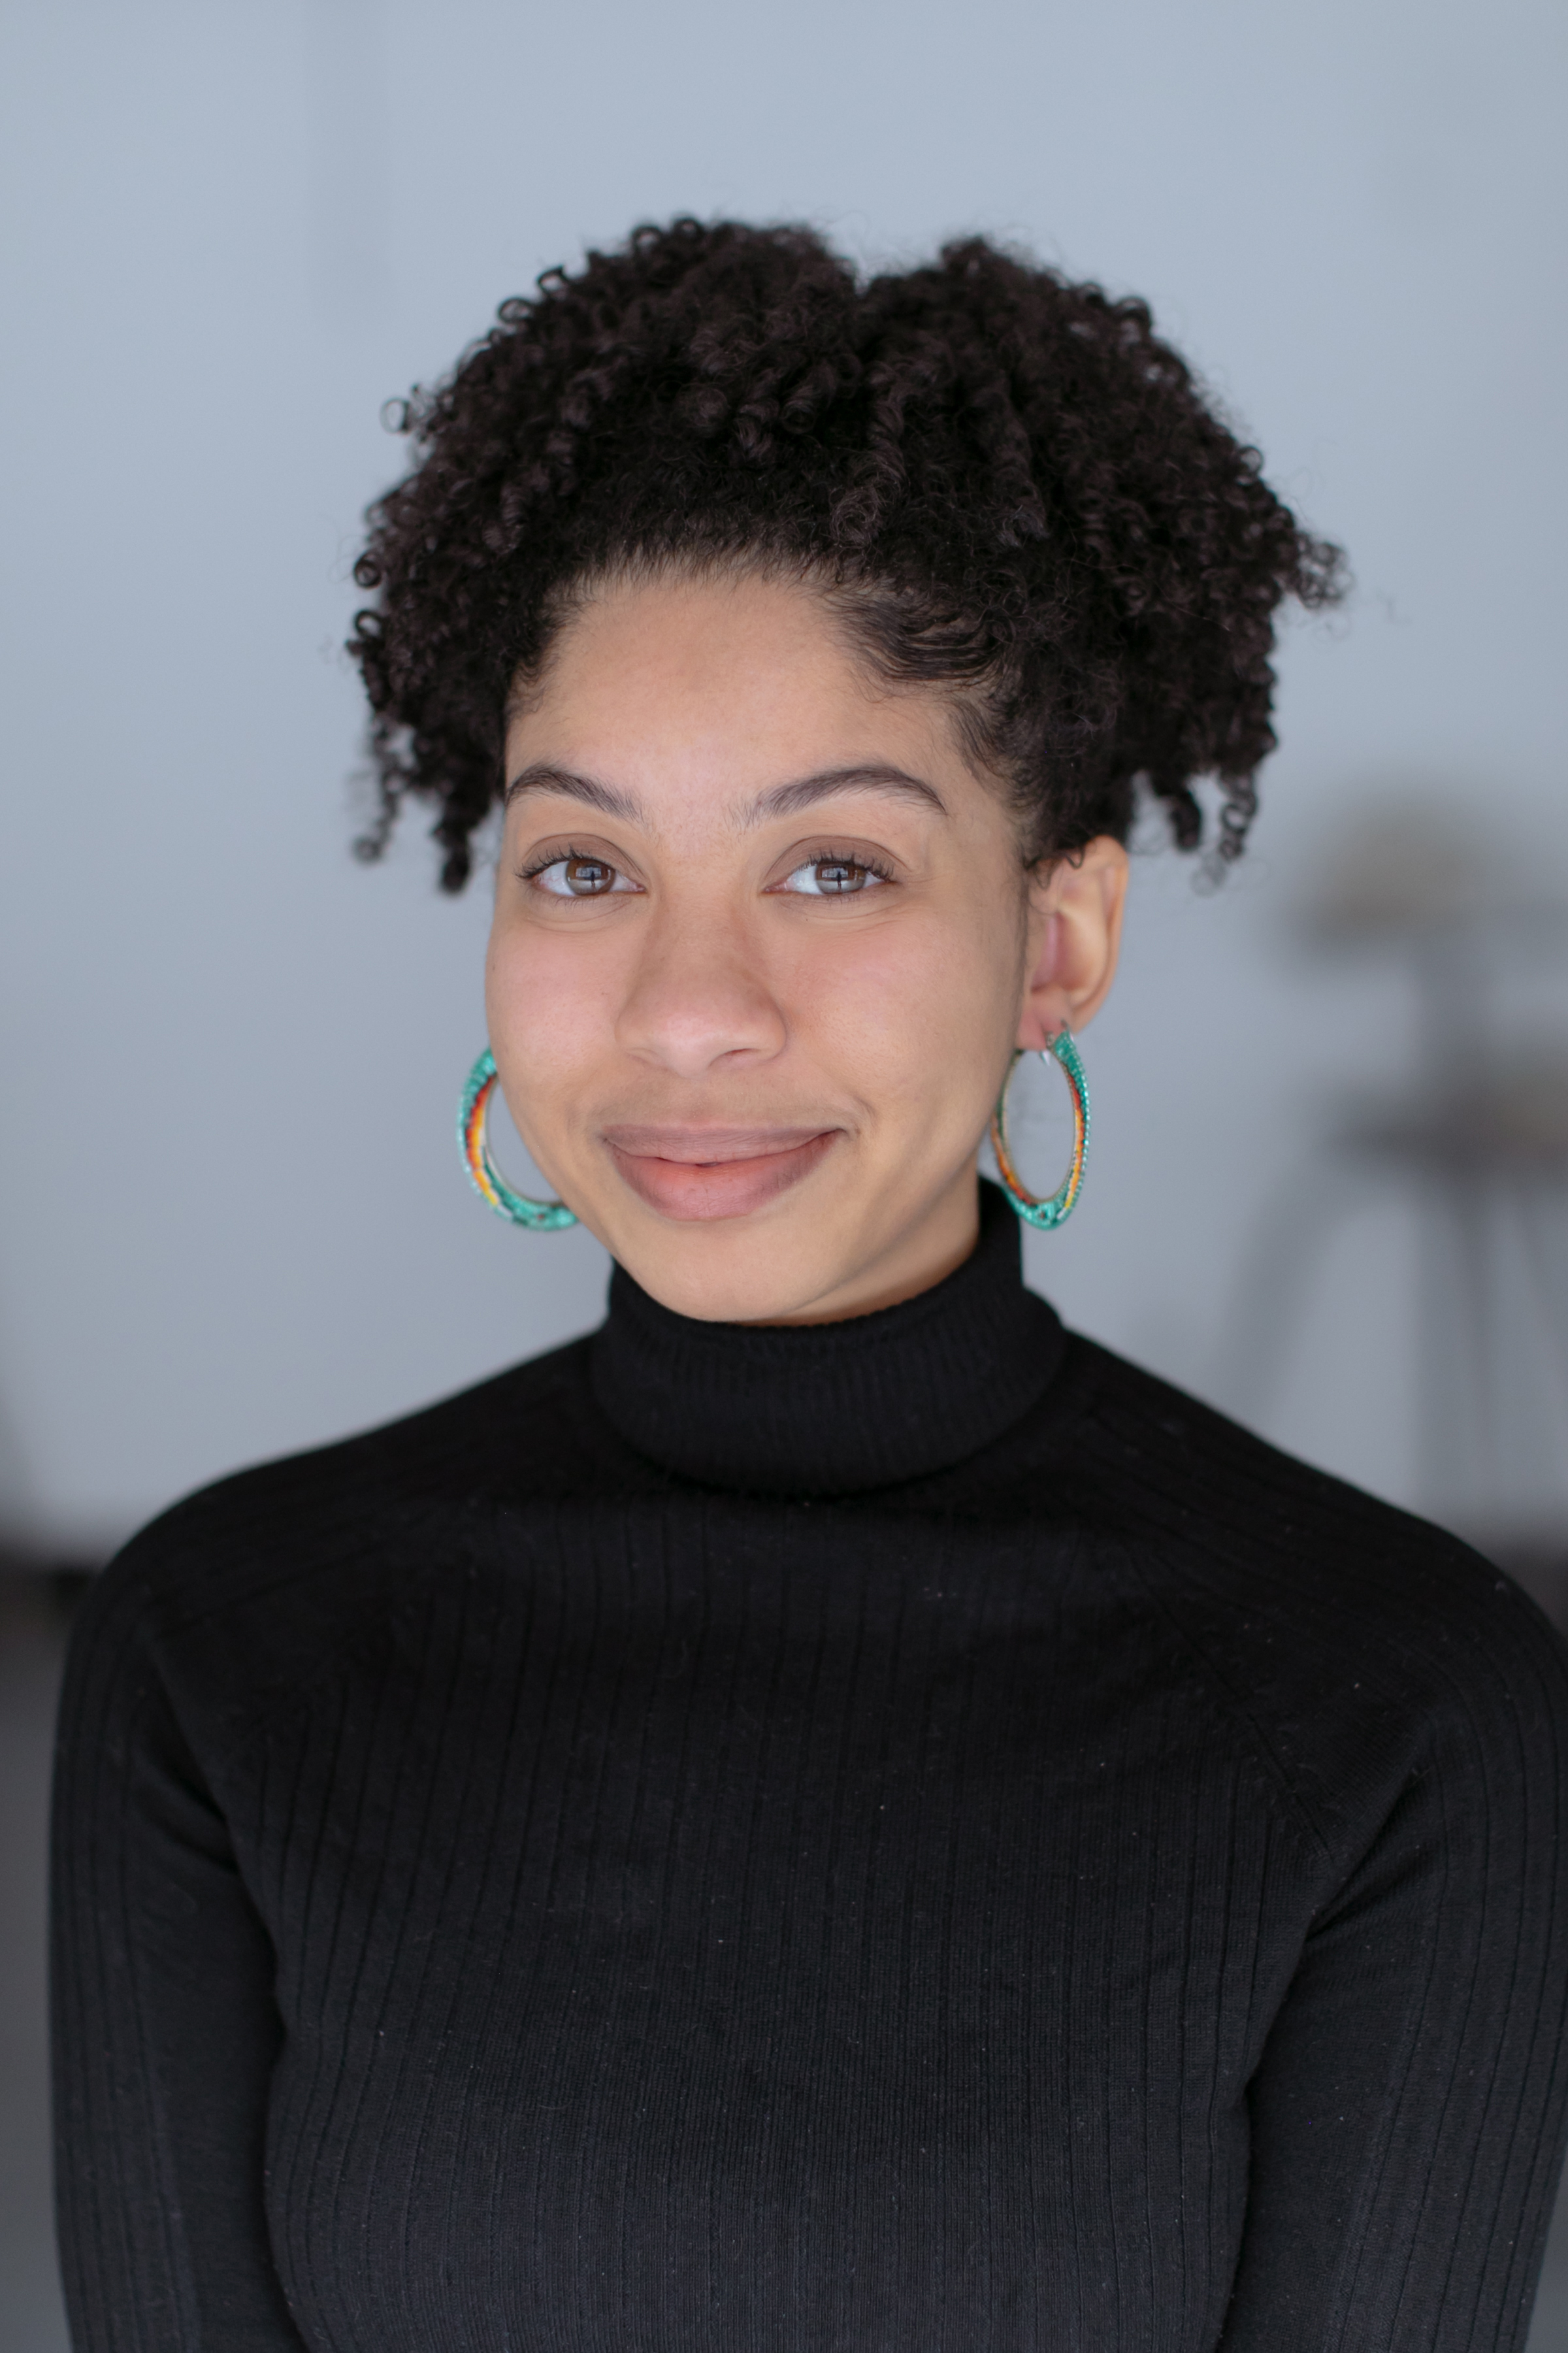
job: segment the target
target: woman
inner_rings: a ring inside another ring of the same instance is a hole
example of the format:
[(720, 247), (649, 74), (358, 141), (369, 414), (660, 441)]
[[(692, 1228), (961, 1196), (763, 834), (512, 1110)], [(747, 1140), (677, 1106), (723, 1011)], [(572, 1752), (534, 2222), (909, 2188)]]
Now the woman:
[(388, 1430), (223, 1482), (144, 1532), (94, 1593), (75, 1645), (60, 1741), (56, 1945), (62, 2237), (79, 2346), (352, 2353), (1132, 2351), (1438, 2353), (1521, 2342), (1561, 2142), (1568, 1942), (1561, 1651), (1529, 1604), (1459, 1545), (1300, 1465), (1061, 1326), (1021, 1282), (1015, 1208), (1047, 1225), (1067, 1212), (1082, 1163), (1047, 1201), (979, 1183), (975, 1156), (1016, 1054), (1044, 1050), (1076, 1092), (1079, 1031), (1111, 984), (1137, 785), (1197, 844), (1196, 776), (1221, 779), (1220, 859), (1240, 849), (1269, 732), (1271, 617), (1282, 596), (1323, 602), (1336, 576), (1132, 304), (972, 243), (864, 285), (811, 234), (679, 222), (542, 282), (407, 419), (420, 462), (374, 514), (355, 644), (374, 710), (384, 829), (409, 792), (431, 801), (451, 888), (492, 809), (502, 809), (486, 1005), (500, 1085), (557, 1204), (520, 1198), (488, 1157), (484, 1057), (465, 1095), (465, 1144), (482, 1190), (523, 1227), (584, 1219), (615, 1258), (608, 1321), (593, 1335)]

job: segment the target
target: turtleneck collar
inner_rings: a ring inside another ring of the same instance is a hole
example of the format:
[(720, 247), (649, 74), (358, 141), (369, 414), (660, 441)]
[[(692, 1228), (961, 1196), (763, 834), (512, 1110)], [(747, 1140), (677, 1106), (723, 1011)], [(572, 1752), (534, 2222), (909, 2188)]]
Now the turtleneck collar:
[(655, 1302), (617, 1265), (611, 1279), (608, 1318), (592, 1341), (591, 1378), (597, 1403), (618, 1432), (638, 1451), (681, 1475), (708, 1484), (759, 1492), (824, 1495), (858, 1492), (924, 1475), (960, 1461), (999, 1436), (1037, 1403), (1058, 1367), (1066, 1339), (1055, 1312), (1023, 1285), (1017, 1221), (1000, 1189), (983, 1181), (980, 1239), (971, 1259), (933, 1288), (894, 1306), (831, 1324), (780, 1327), (708, 1323), (685, 1317)]

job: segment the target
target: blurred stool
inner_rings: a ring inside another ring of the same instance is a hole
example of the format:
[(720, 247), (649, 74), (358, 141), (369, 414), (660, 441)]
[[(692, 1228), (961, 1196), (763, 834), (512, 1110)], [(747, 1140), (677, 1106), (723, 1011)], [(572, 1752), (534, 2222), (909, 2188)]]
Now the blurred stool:
[(1412, 1073), (1376, 1095), (1349, 1092), (1328, 1108), (1319, 1141), (1266, 1209), (1251, 1242), (1219, 1356), (1219, 1393), (1256, 1415), (1277, 1382), (1321, 1257), (1342, 1219), (1392, 1187), (1419, 1215), (1416, 1346), (1418, 1469), (1424, 1508), (1459, 1528), (1529, 1584), (1561, 1623), (1568, 1624), (1568, 1035), (1533, 1038), (1497, 1010), (1502, 981), (1524, 965), (1557, 960), (1568, 941), (1568, 909), (1508, 881), (1441, 812), (1410, 807), (1380, 813), (1348, 836), (1299, 929), (1311, 953), (1392, 952), (1412, 970), (1419, 1024)]

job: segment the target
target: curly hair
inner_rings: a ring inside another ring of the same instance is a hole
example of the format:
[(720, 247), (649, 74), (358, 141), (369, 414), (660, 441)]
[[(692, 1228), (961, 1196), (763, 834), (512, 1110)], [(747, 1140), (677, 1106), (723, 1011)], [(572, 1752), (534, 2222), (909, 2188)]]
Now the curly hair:
[(934, 264), (864, 280), (810, 228), (679, 219), (541, 278), (535, 296), (509, 300), (447, 381), (399, 405), (394, 419), (417, 452), (411, 472), (372, 508), (355, 579), (378, 598), (356, 616), (350, 645), (369, 694), (380, 813), (361, 850), (378, 855), (407, 795), (434, 803), (444, 887), (460, 890), (472, 868), (472, 837), (500, 797), (505, 711), (540, 669), (577, 595), (617, 571), (737, 565), (786, 572), (818, 588), (879, 677), (948, 689), (972, 756), (1000, 780), (1021, 814), (1026, 859), (1069, 853), (1100, 834), (1127, 836), (1140, 783), (1162, 804), (1182, 849), (1204, 839), (1194, 779), (1212, 774), (1225, 788), (1213, 855), (1237, 856), (1256, 807), (1255, 772), (1271, 748), (1273, 615), (1285, 596), (1319, 607), (1341, 593), (1339, 551), (1304, 533), (1135, 300), (1119, 300), (973, 237), (946, 246)]

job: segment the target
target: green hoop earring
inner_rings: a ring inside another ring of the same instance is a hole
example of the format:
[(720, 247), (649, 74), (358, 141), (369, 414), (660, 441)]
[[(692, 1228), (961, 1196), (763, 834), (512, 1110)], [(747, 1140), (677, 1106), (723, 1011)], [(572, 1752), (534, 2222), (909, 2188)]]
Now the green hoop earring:
[(509, 1185), (495, 1166), (489, 1153), (487, 1130), (489, 1103), (498, 1080), (494, 1055), (487, 1046), (471, 1069), (460, 1100), (458, 1130), (459, 1145), (468, 1171), (477, 1190), (494, 1210), (508, 1220), (536, 1232), (561, 1230), (578, 1222), (574, 1215), (562, 1201), (542, 1202), (520, 1195)]
[(1082, 1061), (1070, 1033), (1064, 1027), (1039, 1053), (1042, 1061), (1055, 1060), (1067, 1077), (1073, 1097), (1075, 1131), (1071, 1164), (1067, 1176), (1056, 1194), (1043, 1200), (1031, 1196), (1019, 1179), (1011, 1156), (1006, 1130), (1006, 1108), (1011, 1082), (1025, 1050), (1016, 1050), (990, 1125), (990, 1136), (1001, 1181), (1019, 1219), (1039, 1229), (1052, 1229), (1063, 1223), (1071, 1211), (1081, 1187), (1089, 1131), (1089, 1089)]

